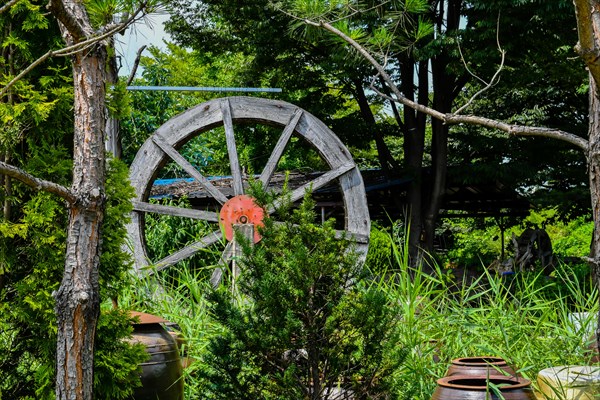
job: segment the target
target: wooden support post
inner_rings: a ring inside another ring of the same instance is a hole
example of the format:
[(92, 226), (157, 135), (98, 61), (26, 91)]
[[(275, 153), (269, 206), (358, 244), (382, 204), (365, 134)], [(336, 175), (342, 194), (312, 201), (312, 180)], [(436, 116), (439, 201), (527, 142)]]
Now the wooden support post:
[[(235, 240), (238, 232), (252, 245), (253, 244), (254, 230), (254, 224), (234, 224), (233, 227), (235, 234), (233, 240), (228, 243), (223, 253), (219, 265), (228, 266), (231, 262), (231, 278), (230, 280), (232, 288), (232, 292), (235, 292), (236, 282), (241, 272), (238, 263), (242, 256), (242, 246)], [(216, 288), (222, 282), (223, 268), (218, 266), (213, 273), (210, 280), (212, 286)]]
[(235, 233), (234, 238), (232, 242), (232, 256), (233, 254), (231, 265), (231, 281), (232, 293), (236, 293), (236, 282), (241, 272), (238, 262), (241, 258), (243, 254), (242, 251), (242, 246), (237, 242), (236, 237), (240, 235), (245, 238), (246, 241), (252, 245), (253, 245), (254, 229), (254, 224), (234, 224), (233, 227)]

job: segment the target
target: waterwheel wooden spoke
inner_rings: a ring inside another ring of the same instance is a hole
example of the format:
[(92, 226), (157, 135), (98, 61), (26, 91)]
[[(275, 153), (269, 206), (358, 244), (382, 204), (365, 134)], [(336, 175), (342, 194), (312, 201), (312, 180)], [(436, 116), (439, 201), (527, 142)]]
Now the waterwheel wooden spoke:
[(224, 98), (221, 102), (221, 108), (227, 146), (227, 150), (230, 163), (230, 167), (233, 180), (232, 186), (233, 186), (235, 196), (242, 195), (244, 192), (241, 172), (235, 139), (230, 107), (229, 100)]
[(275, 147), (259, 179), (263, 184), (263, 188), (267, 187), (280, 159), (284, 152), (285, 148), (288, 143), (301, 116), (304, 110), (296, 109), (293, 114), (290, 121), (286, 126)]
[[(217, 209), (204, 210), (152, 203), (149, 199), (153, 184), (160, 172), (169, 162), (173, 162), (197, 182), (204, 191), (222, 211), (234, 202), (247, 202), (244, 184), (245, 176), (240, 161), (236, 129), (237, 125), (253, 124), (280, 127), (280, 134), (258, 178), (265, 189), (272, 190), (275, 172), (292, 140), (304, 143), (317, 152), (329, 169), (294, 188), (290, 194), (292, 201), (300, 200), (308, 189), (314, 191), (337, 186), (341, 200), (339, 204), (343, 212), (343, 229), (336, 231), (336, 236), (356, 240), (356, 249), (365, 254), (368, 244), (370, 223), (364, 185), (360, 174), (348, 150), (329, 128), (310, 113), (286, 102), (248, 97), (230, 97), (206, 102), (188, 110), (165, 123), (142, 145), (130, 167), (130, 179), (136, 193), (133, 203), (134, 209), (128, 230), (136, 270), (142, 272), (164, 269), (190, 257), (208, 247), (225, 243), (223, 222)], [(205, 236), (158, 260), (150, 259), (145, 237), (145, 214), (174, 216), (213, 224), (217, 229), (208, 232)], [(224, 135), (230, 172), (229, 185), (225, 188), (195, 166), (182, 155), (181, 150), (186, 143), (212, 129), (220, 127)], [(259, 218), (254, 215), (235, 216), (237, 224), (256, 223), (256, 219), (246, 223), (246, 219)], [(274, 204), (281, 204), (281, 199)]]

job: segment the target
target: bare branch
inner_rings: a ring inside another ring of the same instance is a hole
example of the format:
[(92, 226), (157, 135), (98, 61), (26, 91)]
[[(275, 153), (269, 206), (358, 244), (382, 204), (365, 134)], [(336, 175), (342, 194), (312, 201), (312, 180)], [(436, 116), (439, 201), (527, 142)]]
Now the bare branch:
[(552, 128), (527, 126), (510, 124), (500, 121), (478, 116), (470, 115), (465, 115), (447, 114), (444, 120), (445, 123), (454, 125), (463, 123), (473, 125), (482, 126), (503, 131), (513, 136), (534, 136), (551, 138), (561, 140), (569, 143), (579, 148), (584, 151), (588, 151), (588, 141), (585, 139), (575, 134)]
[(470, 75), (485, 85), (489, 85), (490, 84), (483, 79), (470, 70), (468, 64), (465, 59), (460, 43), (460, 41), (457, 41), (457, 45), (460, 57), (463, 64), (463, 66), (468, 73)]
[(37, 190), (45, 191), (57, 195), (65, 200), (70, 204), (75, 203), (76, 199), (74, 194), (68, 189), (58, 184), (38, 178), (16, 167), (1, 161), (0, 162), (0, 173), (11, 177)]
[(14, 4), (16, 4), (18, 0), (11, 0), (6, 3), (6, 4), (1, 7), (0, 8), (0, 14), (4, 13), (6, 11), (11, 8)]
[(50, 57), (55, 53), (51, 50), (44, 54), (23, 70), (8, 83), (0, 90), (0, 98), (4, 96), (14, 85), (17, 82), (26, 75), (38, 65)]
[(71, 55), (73, 51), (77, 50), (82, 51), (94, 44), (107, 38), (119, 32), (138, 20), (144, 16), (138, 16), (146, 8), (146, 3), (142, 3), (134, 13), (125, 21), (121, 23), (112, 25), (106, 28), (106, 30), (101, 35), (93, 36), (85, 40), (64, 48), (55, 51), (53, 55), (62, 56)]
[(97, 36), (94, 36), (88, 39), (57, 50), (51, 50), (40, 57), (22, 71), (1, 89), (0, 90), (0, 99), (21, 79), (37, 66), (47, 59), (53, 56), (68, 56), (82, 51), (126, 28), (139, 19), (138, 15), (144, 10), (146, 3), (143, 3), (125, 22), (111, 26), (107, 31)]
[(363, 47), (354, 40), (327, 22), (315, 22), (305, 19), (304, 22), (310, 25), (323, 28), (327, 30), (341, 38), (353, 47), (366, 59), (374, 66), (378, 73), (388, 85), (396, 97), (394, 100), (395, 101), (410, 107), (416, 110), (433, 116), (441, 120), (445, 120), (445, 114), (442, 113), (410, 100), (404, 96), (402, 94), (382, 65), (378, 63), (372, 55)]
[(500, 130), (506, 132), (511, 135), (526, 136), (536, 136), (553, 138), (565, 141), (572, 144), (586, 152), (589, 144), (587, 140), (572, 133), (550, 128), (513, 125), (503, 122), (483, 117), (469, 115), (445, 114), (431, 108), (408, 99), (402, 94), (382, 65), (362, 46), (354, 40), (327, 22), (315, 22), (310, 20), (304, 19), (304, 23), (314, 26), (320, 27), (334, 34), (342, 39), (357, 51), (374, 66), (378, 73), (392, 91), (393, 96), (384, 96), (379, 90), (377, 93), (387, 99), (392, 100), (435, 118), (440, 120), (447, 124), (459, 124), (463, 123), (473, 125), (477, 125)]
[[(504, 66), (506, 52), (501, 48), (499, 36), (500, 14), (498, 15), (496, 32), (497, 46), (499, 51), (501, 55), (501, 61), (500, 65), (491, 79), (488, 84), (473, 74), (471, 74), (480, 80), (487, 85), (473, 95), (464, 105), (456, 110), (453, 114), (460, 114), (464, 110), (469, 107), (476, 98), (483, 93), (491, 88), (499, 79), (499, 75), (502, 70)], [(465, 67), (469, 73), (471, 73), (468, 68), (464, 59), (459, 44), (459, 51), (463, 60)]]
[(144, 45), (138, 49), (136, 57), (129, 77), (126, 84), (130, 85), (135, 77), (135, 75), (137, 71), (141, 57), (142, 52), (144, 51), (147, 46), (145, 45)]

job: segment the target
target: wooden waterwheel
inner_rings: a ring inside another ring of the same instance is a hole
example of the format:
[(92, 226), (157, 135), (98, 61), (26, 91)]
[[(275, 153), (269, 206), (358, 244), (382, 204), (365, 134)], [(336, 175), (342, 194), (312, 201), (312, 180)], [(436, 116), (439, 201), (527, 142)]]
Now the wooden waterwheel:
[[(283, 127), (275, 132), (281, 132), (264, 164), (262, 171), (256, 178), (266, 188), (272, 188), (270, 184), (291, 141), (302, 141), (316, 151), (329, 169), (320, 174), (314, 176), (291, 191), (291, 201), (300, 201), (308, 187), (314, 191), (324, 188), (337, 187), (342, 199), (343, 217), (339, 234), (355, 240), (359, 251), (366, 255), (370, 225), (365, 189), (360, 173), (348, 150), (335, 134), (322, 122), (308, 112), (286, 102), (248, 97), (228, 97), (209, 101), (192, 108), (166, 122), (142, 145), (130, 167), (130, 180), (135, 190), (134, 209), (128, 229), (136, 270), (142, 273), (164, 269), (192, 256), (206, 248), (223, 242), (225, 233), (229, 241), (233, 237), (230, 233), (232, 224), (260, 224), (263, 209), (258, 210), (246, 194), (248, 185), (247, 171), (238, 152), (241, 143), (235, 132), (239, 125), (258, 125)], [(209, 222), (215, 226), (212, 232), (161, 259), (155, 260), (150, 259), (145, 237), (145, 217), (147, 213), (153, 213), (180, 217)], [(167, 163), (174, 163), (194, 180), (213, 201), (216, 207), (201, 209), (178, 207), (149, 201), (153, 183)], [(180, 151), (185, 144), (212, 129), (224, 135), (229, 165), (227, 169), (229, 184), (226, 191), (214, 184), (214, 180), (184, 157)], [(265, 210), (265, 214), (271, 214), (274, 210)]]

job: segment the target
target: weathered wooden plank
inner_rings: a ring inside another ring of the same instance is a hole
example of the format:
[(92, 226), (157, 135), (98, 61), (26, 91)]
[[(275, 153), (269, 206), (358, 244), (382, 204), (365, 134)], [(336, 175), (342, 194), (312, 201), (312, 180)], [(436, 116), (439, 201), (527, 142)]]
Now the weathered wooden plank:
[(234, 193), (236, 196), (244, 193), (241, 171), (236, 145), (234, 133), (233, 125), (229, 100), (226, 98), (221, 100), (221, 106), (222, 116), (225, 132), (228, 154), (230, 162), (230, 167), (232, 175)]
[(303, 113), (303, 109), (298, 108), (294, 112), (289, 122), (284, 129), (282, 134), (279, 139), (259, 179), (263, 183), (263, 187), (267, 187), (270, 180), (285, 149), (297, 124)]
[(368, 244), (369, 242), (369, 235), (362, 234), (356, 233), (352, 233), (345, 230), (336, 230), (335, 233), (335, 238), (340, 239), (344, 238), (348, 240), (353, 241), (359, 244)]
[(219, 104), (219, 98), (203, 103), (188, 110), (172, 118), (158, 128), (155, 133), (165, 138), (169, 144), (177, 148), (182, 144), (188, 141), (202, 132), (217, 126), (221, 126), (221, 112)]
[(192, 209), (173, 206), (163, 205), (137, 201), (132, 201), (133, 209), (137, 211), (154, 213), (173, 216), (196, 219), (213, 222), (219, 222), (219, 217), (218, 213), (214, 212)]
[(142, 269), (148, 265), (148, 258), (147, 251), (144, 239), (143, 224), (143, 214), (138, 212), (131, 212), (131, 220), (126, 226), (128, 234), (128, 242), (125, 248), (130, 250), (133, 259), (135, 271), (140, 274), (146, 273)]
[(162, 270), (176, 263), (192, 256), (210, 245), (218, 242), (223, 238), (221, 230), (216, 230), (198, 241), (191, 244), (164, 258), (154, 264), (155, 270), (158, 271)]
[(152, 141), (157, 145), (174, 161), (186, 171), (189, 175), (195, 179), (206, 189), (208, 193), (220, 203), (223, 204), (229, 199), (223, 194), (205, 177), (174, 148), (167, 143), (166, 143), (164, 139), (157, 135), (152, 135)]
[[(356, 166), (352, 163), (344, 164), (319, 176), (315, 179), (310, 181), (294, 190), (290, 194), (290, 198), (292, 202), (302, 199), (309, 188), (314, 191), (326, 185), (352, 169)], [(283, 199), (276, 201), (273, 207), (269, 209), (269, 213), (271, 213), (282, 203)]]
[(369, 234), (370, 230), (370, 218), (363, 180), (357, 167), (355, 166), (354, 170), (340, 177), (339, 182), (343, 193), (344, 207), (346, 211), (345, 216), (346, 220), (345, 225), (346, 230), (352, 233), (358, 233)]

